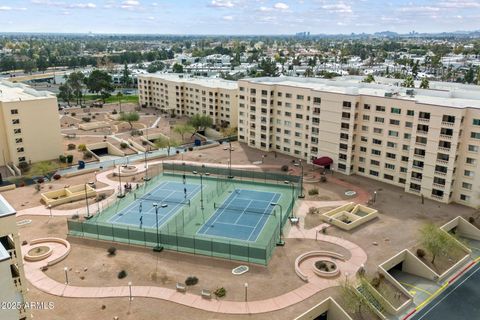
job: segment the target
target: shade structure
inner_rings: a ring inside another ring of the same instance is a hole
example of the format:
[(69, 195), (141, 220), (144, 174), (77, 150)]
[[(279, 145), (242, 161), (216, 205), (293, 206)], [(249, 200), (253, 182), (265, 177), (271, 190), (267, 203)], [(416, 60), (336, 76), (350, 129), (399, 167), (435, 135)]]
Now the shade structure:
[(329, 157), (328, 157), (324, 156), (326, 157), (321, 157), (313, 160), (313, 163), (314, 165), (323, 166), (323, 167), (331, 165), (333, 162), (333, 160)]

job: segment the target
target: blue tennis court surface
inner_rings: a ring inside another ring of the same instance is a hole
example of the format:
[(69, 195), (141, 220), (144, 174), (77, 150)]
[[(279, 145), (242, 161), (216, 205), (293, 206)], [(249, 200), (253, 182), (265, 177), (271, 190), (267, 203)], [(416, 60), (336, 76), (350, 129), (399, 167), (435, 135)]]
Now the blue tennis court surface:
[(467, 320), (480, 319), (480, 263), (478, 263), (449, 286), (444, 292), (434, 299), (410, 319), (414, 320)]
[[(155, 209), (152, 204), (156, 202), (158, 205), (158, 223), (160, 228), (164, 224), (179, 211), (182, 207), (186, 206), (189, 200), (199, 193), (200, 189), (200, 185), (194, 184), (185, 184), (178, 182), (164, 182), (150, 192), (137, 199), (124, 209), (118, 212), (107, 221), (110, 223), (128, 225), (137, 227), (156, 228), (156, 218)], [(184, 188), (187, 188), (187, 197), (185, 198)], [(166, 207), (161, 205), (166, 203)]]
[(249, 241), (256, 241), (268, 219), (271, 215), (274, 208), (271, 204), (279, 201), (281, 194), (277, 193), (239, 189), (235, 189), (230, 195), (217, 209), (213, 215), (200, 229), (196, 234)]

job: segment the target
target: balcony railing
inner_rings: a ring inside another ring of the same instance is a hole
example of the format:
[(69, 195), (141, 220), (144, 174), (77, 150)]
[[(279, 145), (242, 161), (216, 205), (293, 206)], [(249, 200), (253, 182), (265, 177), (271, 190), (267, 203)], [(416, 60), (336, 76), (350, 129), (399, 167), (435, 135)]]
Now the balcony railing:
[(445, 187), (446, 186), (441, 184), (435, 183), (433, 183), (433, 187), (441, 189), (444, 189)]
[(423, 118), (419, 118), (418, 121), (424, 123), (429, 123), (430, 119)]
[(440, 134), (440, 138), (444, 139), (448, 139), (451, 140), (453, 136), (451, 135)]
[(454, 122), (450, 122), (442, 121), (441, 124), (443, 126), (453, 127), (454, 126)]
[(433, 173), (439, 175), (443, 176), (447, 175), (447, 172), (440, 171), (436, 171)]
[(410, 192), (419, 193), (420, 193), (420, 190), (419, 189), (411, 188), (409, 190)]
[(440, 196), (435, 194), (432, 194), (431, 197), (435, 199), (442, 200), (443, 200), (444, 196)]

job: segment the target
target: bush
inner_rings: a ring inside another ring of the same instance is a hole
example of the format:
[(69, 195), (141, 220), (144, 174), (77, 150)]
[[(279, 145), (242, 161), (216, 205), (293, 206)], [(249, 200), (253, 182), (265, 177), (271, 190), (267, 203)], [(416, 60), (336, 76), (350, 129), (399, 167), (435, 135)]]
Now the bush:
[(59, 180), (61, 177), (61, 175), (59, 174), (54, 174), (53, 177), (54, 180)]
[(121, 270), (118, 274), (118, 276), (117, 274), (118, 279), (122, 279), (126, 277), (127, 277), (127, 272), (125, 270)]
[(142, 143), (143, 146), (148, 145), (148, 142), (143, 140)]
[(307, 213), (312, 215), (317, 213), (318, 212), (316, 207), (310, 207), (308, 211), (309, 212)]
[(83, 156), (84, 159), (90, 159), (94, 156), (89, 152), (85, 152)]
[(192, 286), (197, 284), (199, 280), (198, 279), (198, 278), (194, 276), (190, 276), (185, 280), (185, 284), (188, 286)]
[(116, 247), (112, 247), (114, 246), (110, 247), (107, 249), (108, 254), (111, 256), (112, 256), (116, 255), (116, 251), (117, 251)]
[(217, 289), (214, 292), (215, 296), (217, 296), (219, 298), (224, 297), (226, 294), (226, 289), (222, 287)]
[(59, 161), (62, 163), (66, 163), (66, 157), (64, 155), (60, 155), (59, 157)]
[(45, 179), (42, 177), (41, 177), (37, 179), (37, 183), (39, 183), (40, 184), (45, 182)]
[(75, 150), (76, 149), (76, 145), (71, 143), (72, 144), (68, 144), (68, 150)]
[(78, 220), (79, 219), (79, 215), (77, 214), (73, 214), (71, 218), (74, 220)]
[(86, 122), (90, 122), (91, 118), (89, 117), (82, 117), (82, 121)]
[(115, 108), (112, 112), (113, 116), (114, 115), (118, 113), (116, 109)]
[(418, 250), (417, 248), (416, 255), (420, 258), (424, 258), (426, 254), (425, 250), (420, 248)]
[(320, 179), (320, 182), (324, 183), (328, 181), (327, 180), (326, 176), (322, 175)]
[(73, 155), (67, 155), (66, 158), (66, 162), (70, 164), (73, 162)]
[(188, 149), (189, 151), (193, 151), (193, 147), (189, 147)]
[(78, 151), (83, 152), (87, 151), (86, 145), (84, 144), (79, 144), (78, 147)]
[(281, 171), (286, 172), (288, 172), (289, 167), (287, 166), (289, 165), (282, 165), (281, 167)]
[(27, 171), (29, 170), (30, 166), (27, 162), (23, 161), (21, 162), (20, 162), (18, 166), (19, 168), (22, 172)]
[(96, 119), (96, 116), (94, 115), (90, 118), (95, 119)]
[(100, 194), (98, 194), (95, 199), (97, 202), (101, 201), (105, 199), (106, 199), (106, 194), (102, 193)]
[(72, 112), (69, 114), (73, 117), (74, 117), (78, 114), (76, 112)]
[(379, 287), (381, 280), (380, 282), (380, 278), (376, 277), (375, 277), (371, 280), (371, 284), (374, 288), (378, 288), (378, 285)]
[(471, 216), (468, 218), (468, 222), (472, 224), (476, 223), (475, 222), (475, 218)]
[(127, 148), (128, 146), (128, 144), (124, 142), (120, 143), (120, 148), (123, 149)]
[(314, 195), (318, 195), (319, 193), (318, 189), (314, 188), (312, 190), (311, 188), (308, 192), (308, 194), (312, 196)]

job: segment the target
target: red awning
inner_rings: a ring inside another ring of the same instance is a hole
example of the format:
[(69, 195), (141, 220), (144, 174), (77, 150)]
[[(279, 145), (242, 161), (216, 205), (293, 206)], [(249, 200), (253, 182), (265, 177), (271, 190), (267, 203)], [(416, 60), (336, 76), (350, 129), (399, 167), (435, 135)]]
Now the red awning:
[(314, 160), (313, 159), (313, 164), (316, 165), (323, 166), (327, 166), (333, 163), (333, 160), (329, 157), (321, 157)]

